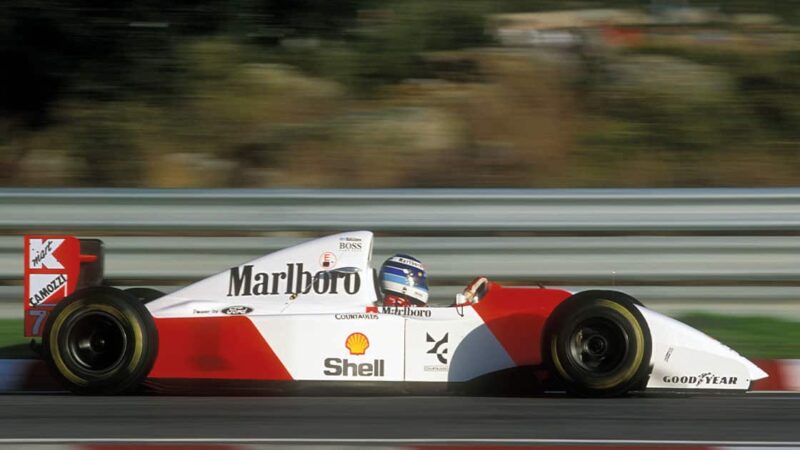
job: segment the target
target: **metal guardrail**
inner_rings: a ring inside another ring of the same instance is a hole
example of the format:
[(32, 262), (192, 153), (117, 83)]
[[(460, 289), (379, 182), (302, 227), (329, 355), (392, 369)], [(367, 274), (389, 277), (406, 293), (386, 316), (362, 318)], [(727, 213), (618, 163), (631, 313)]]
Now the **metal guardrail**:
[[(688, 237), (651, 236), (615, 237), (490, 237), (473, 238), (417, 237), (376, 237), (373, 257), (375, 266), (395, 252), (412, 253), (424, 262), (433, 281), (438, 284), (463, 283), (480, 274), (504, 281), (518, 283), (625, 285), (800, 285), (800, 237)], [(259, 256), (305, 240), (301, 238), (259, 237), (234, 238), (188, 237), (109, 237), (102, 237), (106, 244), (106, 276), (110, 281), (120, 283), (143, 282), (177, 285), (201, 278)], [(0, 238), (0, 280), (11, 281), (22, 278), (21, 238)]]
[(563, 286), (627, 286), (626, 291), (666, 301), (800, 302), (800, 206), (800, 189), (730, 190), (312, 190), (0, 190), (0, 285), (0, 298), (16, 294), (21, 276), (21, 235), (26, 231), (75, 233), (83, 237), (101, 237), (106, 243), (108, 279), (115, 283), (177, 286), (319, 234), (350, 229), (369, 229), (380, 233), (375, 242), (374, 266), (393, 252), (404, 251), (418, 256), (427, 264), (433, 282), (448, 297), (478, 273), (516, 284), (542, 283)]
[(34, 190), (0, 189), (0, 229), (7, 233), (41, 230), (96, 231), (107, 233), (228, 233), (233, 234), (282, 231), (321, 231), (359, 229), (403, 233), (464, 233), (484, 235), (503, 232), (592, 234), (613, 233), (691, 232), (714, 233), (796, 233), (800, 228), (800, 189), (738, 190), (734, 189), (670, 190), (279, 190), (92, 190), (88, 189)]

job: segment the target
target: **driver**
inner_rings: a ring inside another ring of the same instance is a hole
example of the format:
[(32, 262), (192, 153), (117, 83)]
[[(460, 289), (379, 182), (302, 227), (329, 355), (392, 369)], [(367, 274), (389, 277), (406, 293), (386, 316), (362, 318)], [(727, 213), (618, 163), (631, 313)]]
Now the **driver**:
[(425, 269), (419, 260), (411, 256), (402, 254), (396, 254), (384, 262), (379, 273), (379, 278), (381, 290), (384, 296), (383, 301), (383, 306), (396, 306), (400, 307), (413, 306), (425, 307), (429, 296)]

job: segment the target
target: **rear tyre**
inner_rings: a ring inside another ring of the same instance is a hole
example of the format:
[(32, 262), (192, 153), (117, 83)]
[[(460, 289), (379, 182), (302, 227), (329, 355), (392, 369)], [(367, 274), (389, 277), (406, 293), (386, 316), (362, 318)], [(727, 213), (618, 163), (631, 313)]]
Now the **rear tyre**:
[(124, 292), (134, 297), (142, 303), (146, 304), (161, 297), (165, 295), (165, 293), (156, 289), (143, 287), (136, 287), (124, 289)]
[(153, 320), (148, 310), (134, 297), (118, 289), (101, 286), (81, 290), (56, 305), (45, 326), (42, 340), (45, 359), (60, 382), (70, 391), (81, 394), (106, 395), (128, 393), (138, 388), (152, 368), (158, 350), (158, 334)]
[(619, 396), (645, 385), (649, 375), (652, 344), (649, 328), (643, 316), (635, 306), (638, 302), (630, 296), (619, 292), (594, 290), (578, 293), (564, 301), (554, 312), (548, 321), (543, 341), (543, 352), (545, 363), (563, 381), (570, 392), (581, 396), (602, 397)]

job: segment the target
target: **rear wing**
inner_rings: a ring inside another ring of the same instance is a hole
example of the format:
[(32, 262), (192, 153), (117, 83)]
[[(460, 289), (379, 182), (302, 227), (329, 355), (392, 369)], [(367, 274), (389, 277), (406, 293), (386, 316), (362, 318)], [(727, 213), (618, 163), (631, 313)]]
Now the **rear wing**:
[(47, 317), (57, 303), (80, 288), (103, 284), (103, 242), (96, 239), (78, 239), (73, 236), (37, 236), (24, 237), (24, 329), (26, 337), (40, 337)]

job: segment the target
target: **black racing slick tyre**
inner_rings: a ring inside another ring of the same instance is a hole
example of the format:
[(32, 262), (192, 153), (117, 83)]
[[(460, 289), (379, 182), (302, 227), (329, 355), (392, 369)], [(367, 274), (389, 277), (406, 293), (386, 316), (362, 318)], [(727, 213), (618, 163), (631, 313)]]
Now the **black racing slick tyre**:
[(124, 289), (124, 292), (134, 297), (142, 303), (146, 304), (161, 297), (165, 295), (165, 293), (156, 289), (144, 287), (134, 287), (130, 288)]
[(43, 335), (43, 355), (58, 380), (73, 393), (96, 395), (108, 395), (128, 393), (139, 387), (153, 366), (158, 351), (158, 333), (151, 315), (141, 302), (132, 296), (118, 289), (101, 286), (80, 290), (55, 306), (46, 323)]
[(545, 365), (565, 384), (568, 391), (581, 396), (596, 397), (607, 397), (620, 396), (644, 386), (649, 376), (652, 342), (648, 325), (641, 313), (635, 305), (640, 303), (628, 295), (614, 291), (593, 290), (577, 293), (560, 304), (548, 320), (543, 339), (543, 353)]

